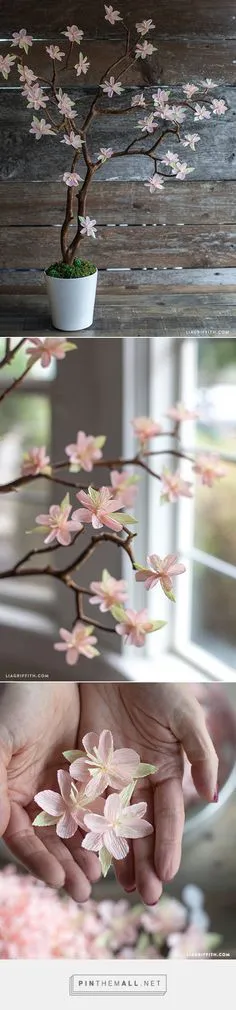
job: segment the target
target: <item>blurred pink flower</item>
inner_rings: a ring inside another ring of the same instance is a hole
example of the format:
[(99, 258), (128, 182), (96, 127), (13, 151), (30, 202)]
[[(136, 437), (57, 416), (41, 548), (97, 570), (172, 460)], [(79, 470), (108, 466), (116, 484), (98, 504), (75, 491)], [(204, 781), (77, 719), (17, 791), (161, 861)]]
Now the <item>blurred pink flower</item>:
[(109, 21), (113, 26), (117, 21), (121, 21), (124, 19), (120, 16), (120, 12), (117, 10), (113, 10), (115, 9), (111, 6), (104, 4), (106, 14), (105, 15), (105, 20)]
[(122, 86), (121, 82), (117, 82), (113, 76), (111, 76), (109, 80), (109, 81), (105, 79), (104, 83), (100, 84), (100, 86), (104, 93), (108, 95), (110, 98), (115, 94), (120, 95), (124, 90), (123, 86)]
[(69, 546), (71, 543), (71, 534), (80, 531), (82, 528), (82, 524), (75, 517), (75, 512), (70, 520), (69, 517), (71, 512), (72, 506), (68, 504), (66, 507), (62, 505), (51, 505), (48, 514), (41, 514), (36, 517), (36, 522), (49, 530), (49, 532), (44, 541), (45, 544), (49, 544), (56, 540), (62, 546)]
[(188, 420), (196, 420), (199, 416), (198, 412), (189, 409), (185, 407), (186, 406), (179, 402), (173, 406), (166, 412), (166, 416), (172, 419), (177, 423), (181, 423)]
[(67, 93), (63, 93), (62, 89), (60, 87), (57, 94), (56, 92), (56, 96), (58, 104), (58, 109), (62, 116), (71, 120), (77, 116), (77, 112), (73, 110), (74, 102), (70, 98)]
[(191, 498), (192, 496), (192, 484), (184, 480), (180, 475), (179, 470), (173, 473), (166, 468), (163, 471), (161, 476), (162, 482), (162, 487), (161, 500), (168, 501), (172, 503), (178, 500), (180, 496)]
[(93, 799), (101, 795), (108, 786), (114, 789), (122, 789), (131, 782), (134, 778), (140, 762), (139, 754), (130, 748), (121, 748), (114, 751), (113, 738), (110, 730), (105, 730), (99, 735), (93, 732), (86, 734), (82, 741), (83, 746), (87, 756), (78, 758), (70, 765), (70, 773), (73, 778), (81, 780), (81, 776), (86, 775), (89, 768), (91, 778), (85, 789), (86, 794), (89, 799)]
[(155, 25), (152, 20), (153, 19), (150, 19), (146, 20), (141, 21), (143, 22), (136, 23), (135, 27), (136, 27), (137, 32), (143, 36), (149, 32), (151, 30), (155, 29)]
[(40, 140), (44, 136), (51, 136), (55, 134), (55, 130), (52, 130), (51, 124), (46, 122), (45, 118), (37, 119), (39, 118), (34, 116), (31, 123), (31, 127), (29, 131), (30, 134), (34, 135), (36, 140)]
[[(113, 530), (119, 532), (122, 530), (123, 526), (119, 513), (120, 508), (124, 508), (122, 500), (118, 498), (114, 501), (109, 488), (103, 486), (98, 492), (89, 486), (87, 495), (84, 491), (78, 492), (76, 496), (84, 507), (77, 510), (73, 513), (73, 519), (87, 524), (91, 523), (94, 529), (100, 529), (104, 525)], [(116, 511), (120, 517), (118, 521), (116, 517)]]
[(90, 830), (83, 840), (82, 847), (91, 851), (98, 852), (104, 847), (110, 855), (116, 859), (122, 859), (129, 853), (129, 846), (126, 840), (128, 838), (138, 838), (145, 837), (153, 832), (153, 826), (143, 818), (147, 809), (147, 805), (145, 802), (124, 806), (121, 798), (119, 794), (113, 793), (105, 801), (103, 816), (101, 815), (90, 813), (84, 815), (84, 823)]
[(160, 435), (162, 431), (162, 425), (158, 422), (153, 421), (151, 417), (141, 416), (133, 419), (132, 423), (135, 435), (137, 436), (140, 442), (142, 447), (144, 446), (149, 439), (154, 437)]
[(51, 364), (52, 359), (63, 360), (68, 351), (76, 348), (76, 345), (69, 342), (62, 337), (58, 338), (29, 338), (30, 344), (26, 351), (27, 355), (30, 355), (31, 361), (35, 360), (36, 361), (41, 359), (41, 365), (45, 368)]
[(58, 45), (51, 45), (48, 47), (46, 47), (46, 51), (52, 60), (56, 60), (60, 61), (64, 58), (65, 54), (63, 51), (61, 51)]
[(168, 555), (162, 560), (158, 555), (153, 554), (147, 557), (149, 568), (141, 568), (140, 566), (135, 576), (136, 582), (145, 582), (145, 588), (148, 590), (154, 587), (159, 582), (164, 592), (167, 596), (171, 594), (173, 599), (173, 594), (171, 593), (173, 585), (172, 578), (185, 572), (186, 570), (185, 566), (177, 561), (177, 555)]
[(56, 833), (61, 838), (71, 838), (76, 832), (79, 826), (84, 828), (84, 812), (88, 807), (88, 800), (85, 794), (84, 786), (78, 790), (67, 771), (59, 770), (57, 776), (60, 794), (50, 789), (41, 791), (35, 795), (34, 800), (48, 816), (44, 819), (42, 815), (35, 818), (33, 823), (36, 826), (56, 825)]
[(123, 504), (126, 507), (132, 507), (134, 503), (137, 493), (137, 477), (134, 475), (130, 477), (126, 471), (121, 471), (111, 470), (111, 484), (112, 486), (114, 499), (120, 494), (122, 498)]
[(71, 172), (64, 172), (63, 176), (63, 180), (65, 184), (69, 187), (77, 187), (82, 180), (82, 178), (78, 173), (74, 172), (70, 173)]
[(86, 56), (83, 56), (83, 54), (81, 51), (79, 54), (79, 62), (75, 64), (75, 68), (77, 76), (79, 76), (82, 74), (86, 75), (88, 71), (90, 64)]
[(142, 927), (148, 932), (152, 934), (156, 933), (160, 934), (162, 938), (166, 938), (170, 931), (175, 931), (184, 929), (187, 921), (187, 910), (181, 903), (173, 898), (168, 898), (162, 897), (160, 901), (154, 906), (150, 906), (142, 911), (140, 919)]
[(135, 57), (136, 59), (140, 58), (143, 60), (152, 55), (154, 51), (158, 48), (154, 46), (146, 40), (142, 43), (137, 43), (137, 44), (135, 48)]
[(87, 435), (82, 430), (77, 433), (76, 443), (69, 444), (65, 448), (65, 452), (69, 457), (72, 467), (70, 468), (78, 470), (81, 468), (89, 473), (93, 468), (93, 463), (101, 459), (102, 457), (102, 452), (100, 447), (101, 443), (105, 441), (102, 436), (95, 437), (91, 435)]
[(192, 98), (192, 96), (198, 92), (200, 88), (192, 83), (187, 83), (187, 84), (183, 86), (183, 91), (188, 100)]
[(159, 174), (155, 172), (152, 176), (148, 177), (148, 179), (146, 183), (144, 183), (144, 186), (149, 189), (150, 193), (152, 194), (163, 189), (164, 185), (164, 181), (163, 177)]
[(86, 658), (90, 659), (99, 654), (96, 648), (94, 648), (97, 642), (97, 638), (92, 635), (93, 627), (92, 625), (85, 626), (82, 622), (77, 621), (72, 631), (70, 632), (66, 629), (60, 627), (60, 635), (63, 640), (62, 642), (54, 643), (54, 649), (57, 651), (66, 651), (66, 661), (68, 665), (76, 665), (80, 655), (84, 655)]
[(16, 57), (16, 56), (12, 54), (7, 54), (4, 58), (1, 53), (0, 58), (0, 73), (2, 73), (3, 78), (7, 80), (10, 72), (15, 61)]
[(224, 115), (227, 111), (227, 106), (224, 100), (220, 99), (213, 99), (212, 104), (211, 102), (211, 107), (213, 111), (213, 115), (220, 115), (218, 116)]
[(45, 471), (48, 472), (50, 461), (50, 457), (46, 453), (46, 449), (45, 445), (40, 447), (33, 447), (28, 450), (24, 455), (23, 460), (21, 466), (21, 475), (24, 476), (32, 475), (36, 475)]
[(131, 107), (146, 107), (146, 103), (145, 98), (143, 93), (136, 93), (131, 100)]
[(22, 83), (30, 85), (37, 80), (37, 78), (31, 68), (25, 65), (18, 63), (17, 66), (17, 70), (19, 74), (19, 78)]
[(29, 47), (31, 47), (33, 43), (33, 37), (27, 35), (26, 29), (22, 28), (19, 32), (13, 32), (11, 46), (16, 46), (21, 49), (24, 49), (27, 55)]
[(113, 153), (114, 153), (112, 148), (111, 147), (109, 148), (101, 147), (98, 156), (98, 161), (101, 161), (101, 163), (105, 163), (106, 161), (112, 157)]
[(201, 953), (207, 952), (211, 947), (211, 942), (212, 934), (208, 934), (203, 930), (193, 924), (190, 924), (185, 932), (181, 933), (172, 933), (167, 937), (167, 941), (170, 948), (169, 958), (172, 959), (194, 957), (197, 951), (197, 956)]
[(117, 603), (123, 603), (128, 597), (127, 588), (127, 584), (125, 580), (118, 580), (111, 576), (105, 568), (102, 574), (102, 581), (98, 582), (94, 581), (90, 583), (90, 590), (94, 595), (89, 600), (90, 604), (99, 606), (100, 611), (104, 613), (110, 610), (113, 605)]
[(226, 469), (222, 466), (220, 458), (216, 455), (208, 453), (210, 454), (199, 454), (196, 458), (195, 462), (193, 465), (193, 471), (202, 478), (202, 484), (212, 488), (214, 481), (223, 478), (226, 474)]
[(149, 619), (148, 611), (144, 609), (138, 612), (131, 609), (123, 610), (122, 621), (116, 625), (115, 629), (118, 634), (124, 637), (125, 641), (130, 644), (141, 648), (145, 643), (145, 639), (147, 634), (159, 629), (159, 628), (163, 626), (163, 622), (154, 622)]
[(71, 25), (73, 26), (67, 26), (67, 30), (62, 32), (63, 36), (64, 35), (68, 38), (71, 43), (75, 43), (80, 44), (81, 41), (84, 35), (84, 31), (80, 29), (75, 25)]
[(90, 219), (89, 215), (85, 217), (83, 216), (79, 216), (79, 219), (82, 226), (81, 229), (81, 235), (89, 237), (96, 238), (96, 234), (97, 228), (95, 227), (96, 223), (96, 219)]

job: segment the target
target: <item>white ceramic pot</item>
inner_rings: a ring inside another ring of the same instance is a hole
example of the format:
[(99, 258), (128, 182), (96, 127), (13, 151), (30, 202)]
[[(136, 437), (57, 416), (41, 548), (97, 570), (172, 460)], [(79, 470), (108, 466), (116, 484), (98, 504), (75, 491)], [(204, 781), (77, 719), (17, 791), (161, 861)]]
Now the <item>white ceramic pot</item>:
[(70, 332), (83, 330), (91, 326), (93, 322), (95, 300), (96, 294), (98, 271), (85, 277), (71, 278), (72, 279), (52, 277), (46, 274), (46, 284), (50, 307), (53, 326), (57, 329)]

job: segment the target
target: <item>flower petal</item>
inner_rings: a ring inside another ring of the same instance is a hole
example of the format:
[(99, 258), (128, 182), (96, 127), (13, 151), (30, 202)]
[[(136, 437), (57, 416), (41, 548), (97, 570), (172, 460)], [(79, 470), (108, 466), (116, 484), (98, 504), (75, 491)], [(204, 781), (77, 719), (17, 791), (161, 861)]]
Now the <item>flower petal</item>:
[(66, 812), (60, 819), (57, 825), (56, 832), (59, 837), (64, 838), (69, 838), (73, 836), (76, 832), (78, 830), (78, 826), (76, 822), (70, 813)]
[(110, 781), (107, 774), (99, 771), (94, 775), (92, 776), (90, 780), (85, 789), (86, 797), (91, 800), (93, 800), (101, 795), (107, 787)]
[(82, 847), (88, 850), (95, 851), (93, 852), (99, 851), (102, 846), (102, 838), (100, 834), (93, 831), (89, 831), (86, 835), (81, 844), (81, 848)]
[(99, 756), (101, 759), (102, 763), (107, 764), (112, 759), (113, 753), (113, 738), (110, 730), (104, 730), (101, 734), (99, 738), (98, 751)]
[(121, 803), (120, 799), (119, 794), (112, 793), (106, 800), (104, 808), (104, 817), (108, 823), (114, 819), (120, 813), (121, 809)]
[(98, 734), (94, 732), (89, 732), (91, 733), (88, 733), (83, 737), (82, 742), (84, 748), (88, 755), (91, 755), (94, 749), (94, 747), (98, 747), (99, 739), (99, 738)]
[(72, 781), (71, 783), (71, 777), (68, 771), (62, 770), (58, 770), (57, 775), (58, 784), (60, 789), (61, 794), (65, 803), (68, 803), (70, 799)]
[(112, 762), (112, 766), (115, 766), (115, 770), (120, 773), (121, 777), (128, 781), (134, 777), (137, 767), (140, 762), (140, 758), (139, 754), (130, 748), (121, 748), (114, 751)]
[(103, 843), (106, 848), (111, 854), (117, 860), (125, 858), (129, 851), (129, 846), (125, 839), (116, 836), (115, 832), (111, 829), (106, 831), (104, 835)]
[(61, 815), (64, 811), (64, 802), (61, 795), (54, 791), (49, 789), (40, 792), (36, 794), (34, 798), (36, 803), (47, 813), (56, 816)]
[(89, 775), (89, 771), (87, 763), (85, 758), (81, 757), (72, 762), (69, 768), (69, 772), (72, 778), (81, 782), (87, 782)]

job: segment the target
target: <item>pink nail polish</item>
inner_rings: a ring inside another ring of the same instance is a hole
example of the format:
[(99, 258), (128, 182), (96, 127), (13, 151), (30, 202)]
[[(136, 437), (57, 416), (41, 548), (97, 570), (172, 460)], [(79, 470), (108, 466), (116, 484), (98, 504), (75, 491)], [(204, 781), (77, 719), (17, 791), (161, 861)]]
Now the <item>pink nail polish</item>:
[(213, 798), (213, 802), (216, 803), (218, 802), (219, 795), (218, 788), (217, 788), (214, 794)]

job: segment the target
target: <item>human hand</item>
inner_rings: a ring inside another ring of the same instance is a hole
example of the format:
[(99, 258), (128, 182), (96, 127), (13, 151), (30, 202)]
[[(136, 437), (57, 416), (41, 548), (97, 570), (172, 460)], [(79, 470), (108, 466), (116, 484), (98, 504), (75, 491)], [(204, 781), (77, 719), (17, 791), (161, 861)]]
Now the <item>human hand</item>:
[(90, 884), (100, 877), (100, 868), (97, 856), (82, 849), (80, 845), (82, 836), (79, 830), (74, 838), (62, 841), (51, 828), (45, 828), (43, 832), (35, 831), (32, 825), (33, 817), (37, 811), (33, 799), (38, 790), (45, 787), (57, 788), (57, 769), (66, 765), (61, 753), (66, 747), (76, 747), (80, 707), (79, 689), (76, 684), (47, 684), (9, 684), (3, 691), (0, 706), (0, 833), (13, 855), (22, 862), (29, 871), (50, 885), (56, 887), (64, 886), (68, 894), (76, 900), (82, 902), (90, 896)]
[(182, 784), (184, 750), (192, 766), (192, 777), (199, 795), (210, 803), (216, 798), (217, 786), (218, 759), (206, 726), (203, 710), (194, 695), (193, 689), (183, 684), (125, 684), (117, 683), (96, 684), (82, 683), (80, 687), (81, 710), (78, 742), (81, 747), (83, 736), (92, 729), (99, 734), (106, 726), (113, 734), (115, 748), (130, 747), (139, 753), (141, 761), (157, 765), (158, 771), (148, 779), (138, 782), (134, 795), (134, 802), (142, 800), (147, 801), (147, 812), (145, 816), (154, 825), (154, 833), (146, 838), (136, 840), (131, 844), (128, 856), (123, 860), (114, 862), (117, 878), (127, 892), (137, 888), (145, 904), (157, 903), (162, 890), (162, 883), (171, 879), (177, 872), (181, 856), (181, 847), (184, 824), (184, 806)]

